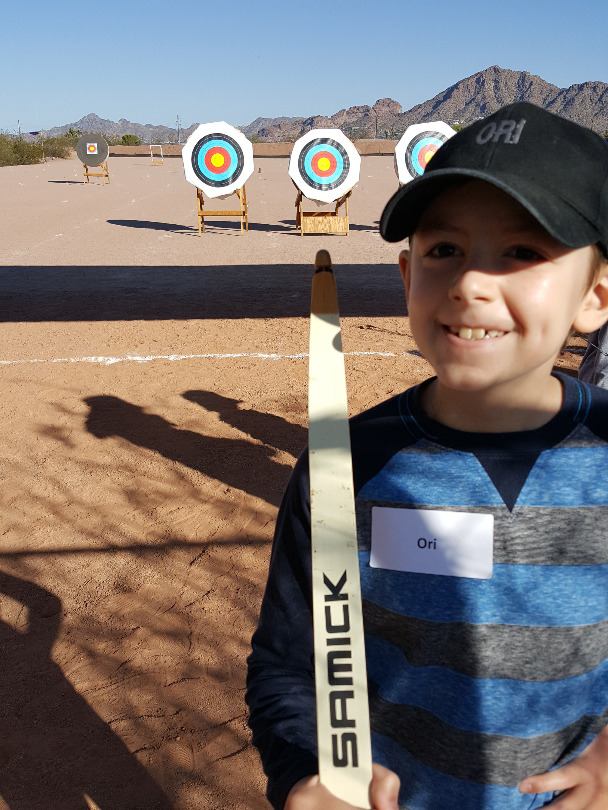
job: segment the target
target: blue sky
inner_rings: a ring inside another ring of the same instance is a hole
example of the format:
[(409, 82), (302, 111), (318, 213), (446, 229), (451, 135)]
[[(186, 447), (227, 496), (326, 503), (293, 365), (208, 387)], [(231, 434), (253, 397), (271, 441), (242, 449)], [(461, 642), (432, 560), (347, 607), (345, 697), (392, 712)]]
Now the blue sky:
[(480, 2), (469, 0), (440, 0), (422, 5), (406, 0), (323, 0), (258, 0), (150, 2), (106, 0), (89, 4), (72, 0), (18, 3), (14, 0), (3, 4), (0, 20), (0, 132), (39, 130), (73, 122), (92, 111), (106, 119), (175, 126), (178, 115), (184, 128), (192, 123), (224, 120), (239, 127), (259, 117), (330, 115), (344, 107), (374, 103), (378, 98), (392, 97), (406, 109), (427, 100), (454, 83), (492, 65), (533, 73), (561, 88), (586, 81), (608, 82), (608, 2), (604, 0), (519, 0)]

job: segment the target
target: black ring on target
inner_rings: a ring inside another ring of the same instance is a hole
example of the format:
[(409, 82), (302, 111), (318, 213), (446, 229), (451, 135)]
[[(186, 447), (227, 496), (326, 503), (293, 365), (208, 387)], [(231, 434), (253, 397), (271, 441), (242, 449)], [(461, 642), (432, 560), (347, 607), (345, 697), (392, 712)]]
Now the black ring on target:
[(434, 130), (430, 130), (417, 134), (408, 144), (405, 155), (405, 165), (408, 172), (411, 176), (422, 175), (430, 159), (440, 146), (447, 141), (448, 137), (442, 133)]
[[(309, 186), (317, 190), (330, 191), (340, 186), (346, 179), (350, 170), (350, 162), (348, 154), (344, 147), (337, 140), (330, 138), (315, 138), (303, 147), (298, 157), (298, 169), (301, 177)], [(322, 154), (323, 160), (329, 163), (328, 169), (316, 167)]]
[(224, 133), (212, 133), (205, 136), (198, 141), (192, 152), (191, 162), (194, 173), (201, 182), (211, 187), (223, 187), (236, 183), (244, 168), (244, 155), (241, 147), (235, 139)]

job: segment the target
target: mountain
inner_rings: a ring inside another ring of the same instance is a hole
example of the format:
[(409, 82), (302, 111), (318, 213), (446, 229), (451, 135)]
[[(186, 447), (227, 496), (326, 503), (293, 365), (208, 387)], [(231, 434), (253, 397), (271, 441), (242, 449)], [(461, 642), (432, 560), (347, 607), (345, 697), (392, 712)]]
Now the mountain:
[[(83, 132), (94, 132), (109, 136), (113, 135), (120, 136), (127, 134), (137, 135), (143, 143), (159, 143), (178, 142), (178, 135), (177, 130), (163, 125), (141, 124), (131, 122), (123, 118), (116, 122), (101, 118), (94, 113), (90, 113), (79, 120), (70, 124), (59, 126), (45, 131), (46, 137), (53, 137), (63, 134), (70, 129)], [(180, 130), (180, 143), (184, 142), (199, 124), (192, 124), (189, 128)]]
[(274, 142), (294, 140), (312, 129), (325, 128), (339, 128), (351, 137), (382, 137), (383, 129), (402, 112), (401, 104), (391, 99), (380, 99), (372, 106), (355, 106), (341, 110), (330, 117), (320, 116), (269, 119), (259, 118), (249, 125), (239, 128), (249, 137), (255, 135), (264, 141)]
[(453, 85), (427, 102), (416, 106), (398, 117), (401, 130), (413, 123), (437, 120), (466, 125), (479, 118), (485, 117), (506, 104), (516, 101), (528, 101), (559, 115), (584, 125), (602, 134), (608, 129), (608, 84), (600, 82), (589, 82), (573, 85), (565, 89), (559, 88), (530, 73), (508, 70), (493, 66)]
[[(293, 141), (311, 129), (322, 128), (340, 128), (350, 139), (367, 138), (399, 138), (409, 124), (440, 120), (453, 124), (465, 125), (490, 114), (506, 104), (516, 101), (529, 101), (562, 116), (587, 126), (601, 134), (608, 132), (608, 84), (594, 80), (562, 89), (528, 72), (510, 70), (492, 66), (456, 83), (429, 100), (404, 112), (398, 102), (387, 98), (378, 100), (373, 106), (354, 106), (329, 116), (258, 118), (249, 125), (239, 127), (246, 136), (270, 142)], [(90, 113), (79, 121), (49, 130), (46, 134), (52, 136), (62, 134), (70, 129), (114, 135), (135, 134), (145, 143), (178, 142), (178, 131), (169, 127), (133, 123), (123, 119), (115, 123)], [(182, 144), (198, 125), (196, 123), (180, 131), (179, 139)]]

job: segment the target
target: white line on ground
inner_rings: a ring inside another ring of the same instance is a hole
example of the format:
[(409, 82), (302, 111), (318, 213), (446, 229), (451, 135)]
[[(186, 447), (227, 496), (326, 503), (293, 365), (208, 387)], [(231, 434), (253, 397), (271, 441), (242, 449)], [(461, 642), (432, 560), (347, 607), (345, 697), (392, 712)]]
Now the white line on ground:
[[(13, 365), (59, 363), (89, 363), (107, 365), (124, 362), (144, 363), (159, 360), (175, 361), (197, 359), (224, 359), (247, 358), (266, 360), (302, 359), (308, 357), (308, 353), (288, 354), (240, 353), (210, 353), (206, 354), (178, 355), (158, 355), (150, 356), (128, 355), (121, 357), (96, 356), (86, 357), (38, 359), (26, 359), (0, 360), (0, 365)], [(345, 356), (370, 356), (389, 357), (406, 356), (407, 353), (397, 354), (390, 352), (345, 352)]]

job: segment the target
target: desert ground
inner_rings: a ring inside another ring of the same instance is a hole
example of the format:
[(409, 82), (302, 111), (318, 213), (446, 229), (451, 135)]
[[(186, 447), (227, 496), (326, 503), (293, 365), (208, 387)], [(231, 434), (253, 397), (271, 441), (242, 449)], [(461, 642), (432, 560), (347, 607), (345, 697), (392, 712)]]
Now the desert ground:
[[(339, 292), (351, 414), (355, 413), (428, 376), (429, 368), (412, 343), (396, 260), (399, 247), (382, 242), (376, 226), (385, 201), (398, 186), (391, 156), (366, 156), (351, 199), (349, 236), (300, 236), (295, 227), (295, 190), (287, 173), (288, 158), (259, 158), (247, 185), (250, 231), (242, 234), (237, 219), (217, 218), (198, 236), (195, 189), (184, 180), (181, 158), (169, 158), (157, 167), (146, 157), (109, 158), (110, 183), (83, 183), (82, 164), (76, 159), (0, 169), (0, 414), (1, 418), (0, 559), (0, 810), (267, 810), (264, 776), (246, 724), (245, 663), (263, 591), (276, 512), (292, 466), (306, 442), (308, 319), (312, 270), (316, 250), (326, 247), (333, 258)], [(586, 341), (577, 336), (558, 363), (575, 374)], [(216, 204), (227, 209), (236, 205), (233, 196)]]

